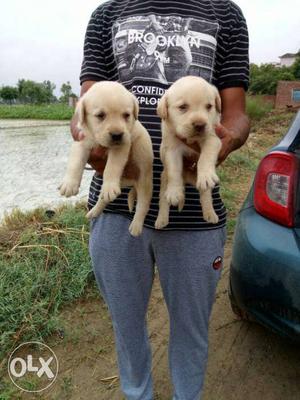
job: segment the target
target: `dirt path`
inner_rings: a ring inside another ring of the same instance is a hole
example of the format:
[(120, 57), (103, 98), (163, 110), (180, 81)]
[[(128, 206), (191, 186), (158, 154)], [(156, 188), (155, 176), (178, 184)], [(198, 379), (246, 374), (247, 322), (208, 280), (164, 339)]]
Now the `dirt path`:
[[(238, 320), (230, 308), (227, 290), (231, 243), (227, 242), (226, 259), (222, 277), (218, 287), (210, 328), (210, 352), (203, 400), (234, 400), (238, 399), (253, 400), (298, 400), (300, 396), (300, 350), (256, 324)], [(65, 335), (64, 340), (54, 337), (46, 342), (56, 351), (60, 364), (59, 377), (53, 388), (43, 395), (42, 399), (61, 400), (65, 399), (80, 400), (123, 400), (119, 387), (118, 377), (102, 381), (100, 380), (117, 376), (118, 372), (114, 347), (112, 325), (105, 304), (99, 298), (80, 302), (68, 308), (63, 312)], [(169, 377), (167, 352), (169, 327), (167, 310), (161, 292), (158, 276), (156, 276), (148, 311), (149, 332), (153, 354), (153, 376), (157, 400), (171, 400), (172, 389)], [(33, 396), (23, 395), (24, 400)]]
[(26, 119), (0, 119), (0, 129), (18, 129), (18, 128), (22, 129), (26, 127), (30, 127), (31, 128), (35, 127), (56, 126), (69, 126), (70, 122), (67, 120), (46, 120)]

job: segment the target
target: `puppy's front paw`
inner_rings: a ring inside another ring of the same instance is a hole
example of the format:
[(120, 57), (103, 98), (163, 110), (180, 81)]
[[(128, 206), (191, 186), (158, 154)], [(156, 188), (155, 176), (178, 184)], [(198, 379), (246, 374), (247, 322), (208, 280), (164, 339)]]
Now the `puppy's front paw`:
[(91, 209), (86, 215), (86, 218), (90, 220), (96, 217), (98, 215), (94, 215), (96, 214), (94, 210), (95, 209)]
[(203, 216), (204, 220), (210, 223), (214, 224), (218, 223), (219, 219), (217, 215), (213, 209), (209, 210), (203, 210)]
[(213, 170), (208, 170), (199, 172), (198, 173), (196, 186), (199, 191), (205, 191), (209, 189), (214, 189), (215, 185), (219, 183), (219, 179), (215, 171)]
[(140, 221), (135, 221), (133, 220), (130, 225), (129, 227), (129, 231), (131, 235), (135, 237), (139, 236), (142, 232), (143, 227), (143, 223), (139, 222)]
[(58, 191), (59, 189), (61, 195), (66, 197), (70, 197), (78, 194), (79, 190), (80, 183), (77, 180), (65, 179), (62, 183), (58, 188)]
[(100, 195), (103, 200), (108, 203), (115, 200), (121, 193), (121, 189), (119, 184), (114, 182), (109, 182), (111, 183), (106, 183), (102, 185), (101, 193)]
[(97, 207), (97, 205), (95, 206), (86, 214), (86, 218), (88, 218), (90, 220), (97, 217), (102, 213), (103, 209), (103, 207)]
[(155, 223), (155, 229), (161, 229), (168, 225), (169, 223), (169, 216), (167, 215), (158, 215), (158, 216)]
[(166, 194), (165, 194), (168, 204), (171, 205), (176, 206), (184, 204), (184, 192), (183, 187), (177, 186), (169, 186), (166, 191)]

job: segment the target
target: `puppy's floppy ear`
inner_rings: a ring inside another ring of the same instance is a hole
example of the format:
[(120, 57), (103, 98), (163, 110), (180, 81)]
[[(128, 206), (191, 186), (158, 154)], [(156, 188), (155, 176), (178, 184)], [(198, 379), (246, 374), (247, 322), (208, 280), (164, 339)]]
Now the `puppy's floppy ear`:
[(221, 98), (218, 90), (215, 86), (215, 103), (216, 109), (220, 114), (222, 110), (222, 107)]
[(157, 113), (160, 117), (161, 119), (166, 120), (168, 117), (168, 107), (167, 92), (165, 92), (165, 93), (161, 98), (158, 104), (157, 109)]
[(84, 98), (80, 98), (78, 102), (77, 103), (76, 107), (75, 112), (78, 116), (78, 126), (79, 130), (81, 127), (82, 129), (85, 124), (86, 111), (85, 108)]
[(137, 121), (138, 118), (139, 112), (139, 103), (135, 95), (132, 95), (133, 99), (133, 113), (134, 117)]

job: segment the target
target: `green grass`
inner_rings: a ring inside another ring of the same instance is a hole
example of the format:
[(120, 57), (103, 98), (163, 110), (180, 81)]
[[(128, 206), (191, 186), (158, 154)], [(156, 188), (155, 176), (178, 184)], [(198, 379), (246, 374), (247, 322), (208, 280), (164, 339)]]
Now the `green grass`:
[(0, 363), (17, 344), (26, 340), (41, 340), (58, 329), (60, 322), (58, 316), (61, 307), (84, 295), (87, 287), (91, 282), (96, 294), (96, 288), (88, 251), (89, 226), (85, 215), (86, 211), (82, 203), (76, 206), (65, 206), (57, 210), (54, 216), (50, 218), (46, 215), (44, 209), (38, 209), (31, 212), (23, 213), (17, 210), (5, 218), (4, 224), (0, 228)]
[(218, 173), (221, 183), (221, 190), (220, 192), (226, 208), (228, 212), (227, 225), (227, 231), (230, 238), (233, 235), (239, 210), (249, 188), (249, 184), (251, 183), (260, 160), (263, 154), (257, 147), (254, 152), (246, 148), (248, 147), (244, 147), (230, 155), (222, 166), (218, 169)]
[(20, 399), (20, 397), (17, 397), (17, 391), (18, 393), (17, 387), (13, 386), (10, 381), (6, 381), (2, 380), (4, 381), (0, 381), (0, 400), (3, 400)]
[(70, 120), (73, 114), (74, 109), (65, 104), (59, 104), (31, 105), (0, 105), (0, 119), (36, 119), (59, 120)]
[(251, 120), (259, 120), (268, 114), (273, 108), (272, 104), (263, 100), (262, 98), (258, 96), (252, 97), (248, 96), (246, 100), (246, 109), (247, 113)]

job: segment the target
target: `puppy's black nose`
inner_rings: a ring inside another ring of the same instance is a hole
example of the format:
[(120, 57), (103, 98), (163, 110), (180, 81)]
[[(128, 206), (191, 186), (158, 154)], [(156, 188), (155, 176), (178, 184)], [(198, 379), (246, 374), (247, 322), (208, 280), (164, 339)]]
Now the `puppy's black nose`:
[(198, 133), (202, 133), (204, 131), (206, 124), (204, 123), (196, 122), (192, 124), (194, 125), (193, 126), (194, 130)]
[(112, 134), (111, 132), (111, 137), (114, 142), (120, 142), (122, 139), (123, 135), (122, 131), (121, 133), (119, 132), (113, 132)]

